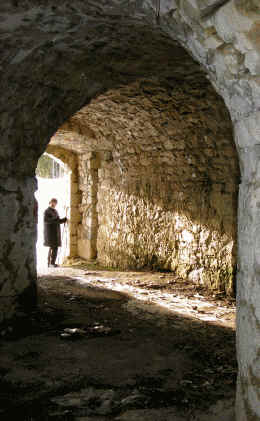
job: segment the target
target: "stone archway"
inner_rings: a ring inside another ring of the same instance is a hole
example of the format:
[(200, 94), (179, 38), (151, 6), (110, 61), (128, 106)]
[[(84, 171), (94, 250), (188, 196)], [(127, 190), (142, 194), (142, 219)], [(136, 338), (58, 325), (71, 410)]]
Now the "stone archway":
[(184, 69), (176, 63), (174, 70), (167, 68), (167, 62), (162, 62), (164, 68), (159, 77), (143, 76), (141, 80), (120, 88), (107, 91), (70, 118), (52, 138), (51, 144), (79, 151), (80, 188), (82, 192), (82, 223), (80, 227), (79, 255), (86, 258), (96, 257), (105, 265), (124, 269), (145, 268), (174, 271), (177, 275), (207, 287), (212, 291), (233, 294), (236, 267), (237, 207), (237, 197), (239, 174), (237, 155), (232, 136), (232, 127), (229, 116), (222, 101), (205, 78), (189, 74), (188, 81), (178, 76)]
[(79, 204), (80, 206), (80, 194), (78, 186), (78, 162), (76, 154), (72, 152), (56, 146), (49, 144), (46, 150), (49, 154), (61, 160), (65, 164), (67, 165), (70, 170), (69, 181), (70, 198), (69, 199), (69, 208), (66, 215), (69, 219), (69, 249), (67, 252), (67, 257), (74, 257), (78, 255), (78, 225), (80, 221)]
[[(72, 115), (99, 94), (109, 89), (135, 80), (146, 72), (156, 74), (161, 70), (159, 65), (151, 69), (150, 58), (140, 46), (148, 44), (155, 47), (160, 44), (158, 51), (158, 63), (168, 38), (160, 32), (162, 28), (170, 38), (177, 39), (203, 66), (216, 89), (224, 99), (232, 119), (241, 167), (242, 182), (240, 188), (239, 218), (238, 331), (238, 355), (239, 369), (237, 411), (237, 421), (259, 420), (259, 349), (260, 337), (259, 322), (260, 318), (258, 301), (260, 296), (258, 259), (259, 225), (259, 92), (260, 57), (259, 48), (259, 6), (256, 1), (217, 1), (172, 2), (162, 0), (155, 11), (152, 1), (140, 2), (129, 2), (127, 9), (124, 2), (112, 1), (107, 5), (75, 1), (75, 8), (68, 3), (52, 5), (51, 0), (42, 8), (33, 1), (23, 2), (16, 6), (7, 0), (0, 5), (2, 19), (0, 25), (3, 43), (1, 59), (1, 141), (3, 146), (0, 151), (2, 165), (0, 170), (2, 211), (1, 224), (1, 261), (2, 265), (1, 306), (1, 320), (11, 317), (19, 306), (26, 308), (35, 301), (36, 291), (35, 284), (36, 278), (34, 248), (35, 229), (32, 219), (34, 180), (33, 175), (37, 160), (56, 130)], [(176, 59), (186, 61), (186, 56), (177, 45), (172, 45), (171, 54)], [(133, 58), (126, 62), (125, 56)]]

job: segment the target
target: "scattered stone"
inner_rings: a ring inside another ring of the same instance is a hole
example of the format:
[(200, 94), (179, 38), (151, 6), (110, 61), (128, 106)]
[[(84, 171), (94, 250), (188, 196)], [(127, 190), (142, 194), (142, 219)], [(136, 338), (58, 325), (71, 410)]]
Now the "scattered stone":
[(96, 326), (88, 328), (87, 331), (87, 332), (94, 333), (103, 334), (107, 334), (111, 332), (112, 330), (110, 327), (106, 327), (102, 325), (96, 325)]
[(85, 330), (78, 328), (66, 328), (65, 327), (64, 332), (72, 335), (73, 334), (85, 334), (86, 332)]
[[(83, 329), (81, 328), (65, 328), (61, 334), (60, 335), (62, 338), (67, 339), (72, 339), (91, 336), (103, 336), (112, 333), (112, 328), (111, 328), (98, 323), (93, 326), (87, 327)], [(113, 332), (116, 333), (115, 329)]]
[(71, 338), (72, 335), (67, 333), (61, 333), (61, 335), (60, 336), (65, 339), (70, 338)]
[(73, 412), (77, 413), (82, 416), (95, 415), (108, 415), (114, 412), (115, 409), (118, 405), (116, 397), (115, 391), (111, 389), (109, 390), (105, 390), (95, 389), (92, 387), (87, 389), (83, 389), (77, 392), (73, 392), (60, 397), (54, 398), (53, 397), (52, 402), (62, 407), (70, 408)]
[(86, 335), (86, 330), (78, 328), (65, 328), (61, 334), (60, 333), (61, 338), (66, 339), (74, 339), (79, 338)]
[(146, 396), (139, 393), (135, 393), (133, 394), (128, 396), (121, 401), (121, 404), (122, 408), (129, 408), (139, 404), (142, 403), (144, 404), (145, 400), (147, 399)]

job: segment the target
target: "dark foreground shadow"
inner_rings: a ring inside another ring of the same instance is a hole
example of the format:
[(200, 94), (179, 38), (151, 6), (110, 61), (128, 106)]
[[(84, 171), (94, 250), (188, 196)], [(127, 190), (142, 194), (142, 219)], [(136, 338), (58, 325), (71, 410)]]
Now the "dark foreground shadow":
[(39, 281), (39, 301), (38, 308), (26, 322), (19, 320), (15, 330), (1, 342), (1, 352), (0, 369), (1, 376), (0, 411), (1, 420), (10, 419), (19, 413), (19, 420), (37, 421), (54, 420), (73, 420), (77, 417), (92, 417), (97, 420), (112, 420), (128, 411), (155, 411), (164, 408), (173, 408), (181, 414), (191, 415), (196, 410), (205, 410), (221, 398), (234, 398), (236, 370), (235, 347), (235, 334), (232, 329), (218, 326), (180, 315), (152, 304), (149, 312), (134, 298), (127, 294), (106, 289), (102, 286), (79, 285), (76, 278), (54, 275), (42, 277)]

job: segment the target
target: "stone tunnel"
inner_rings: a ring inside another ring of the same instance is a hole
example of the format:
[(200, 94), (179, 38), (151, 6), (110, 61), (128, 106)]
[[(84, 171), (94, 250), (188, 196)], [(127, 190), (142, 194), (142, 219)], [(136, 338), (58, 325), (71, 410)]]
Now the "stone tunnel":
[(30, 311), (37, 303), (35, 240), (36, 226), (33, 216), (34, 193), (37, 188), (35, 173), (38, 160), (45, 150), (69, 164), (72, 171), (71, 255), (92, 259), (96, 258), (105, 266), (122, 268), (169, 270), (193, 283), (201, 283), (209, 289), (237, 295), (238, 314), (237, 329), (237, 355), (239, 367), (237, 394), (237, 421), (260, 421), (259, 396), (260, 292), (259, 273), (260, 269), (259, 246), (260, 239), (259, 210), (259, 133), (260, 53), (259, 49), (260, 7), (257, 1), (182, 0), (104, 1), (75, 1), (5, 0), (0, 4), (1, 74), (0, 122), (1, 126), (0, 172), (1, 226), (1, 278), (0, 282), (1, 322), (8, 323), (17, 313)]

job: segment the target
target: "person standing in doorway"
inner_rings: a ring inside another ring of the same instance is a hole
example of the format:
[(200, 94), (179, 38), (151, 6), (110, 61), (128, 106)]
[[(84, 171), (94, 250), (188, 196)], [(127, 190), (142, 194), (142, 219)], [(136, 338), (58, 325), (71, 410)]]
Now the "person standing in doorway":
[(48, 267), (57, 267), (56, 261), (58, 249), (61, 245), (61, 235), (60, 224), (67, 222), (67, 218), (60, 218), (56, 208), (58, 202), (56, 198), (52, 198), (49, 203), (49, 207), (45, 210), (44, 215), (44, 246), (49, 247), (48, 258)]

